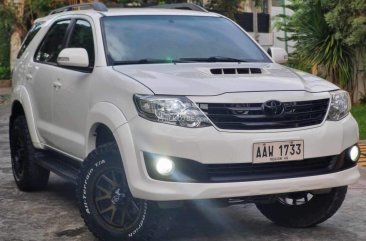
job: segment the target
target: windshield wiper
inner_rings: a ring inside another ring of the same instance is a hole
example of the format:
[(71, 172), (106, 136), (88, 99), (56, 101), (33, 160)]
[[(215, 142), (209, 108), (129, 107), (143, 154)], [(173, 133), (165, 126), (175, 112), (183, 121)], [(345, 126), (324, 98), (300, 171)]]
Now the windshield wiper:
[(243, 59), (234, 58), (228, 57), (216, 56), (212, 56), (214, 57), (202, 58), (181, 58), (178, 60), (182, 61), (186, 61), (203, 62), (240, 62), (248, 62), (247, 60)]
[(147, 58), (143, 58), (145, 59), (134, 60), (118, 61), (114, 61), (113, 64), (116, 65), (124, 65), (141, 64), (151, 64), (168, 63), (184, 63), (189, 62), (191, 61), (179, 60), (159, 59)]
[(136, 60), (116, 61), (113, 62), (114, 65), (123, 65), (142, 64), (149, 64), (170, 63), (182, 63), (203, 62), (238, 62), (236, 63), (244, 62), (248, 62), (247, 60), (228, 57), (214, 56), (213, 57), (205, 58), (199, 58), (195, 57), (189, 58), (169, 59), (161, 59), (147, 58)]

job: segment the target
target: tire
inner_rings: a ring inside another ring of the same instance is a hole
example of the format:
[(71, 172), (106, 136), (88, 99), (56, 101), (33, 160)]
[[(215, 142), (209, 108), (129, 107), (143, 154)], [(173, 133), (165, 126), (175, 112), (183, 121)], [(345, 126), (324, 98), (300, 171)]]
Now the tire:
[(47, 186), (49, 178), (50, 171), (36, 164), (36, 151), (32, 143), (27, 124), (25, 116), (17, 116), (10, 130), (10, 140), (11, 160), (13, 173), (15, 181), (19, 189), (23, 191), (38, 191), (43, 189)]
[(81, 169), (78, 179), (77, 197), (79, 204), (80, 213), (90, 231), (100, 240), (113, 241), (135, 240), (142, 241), (147, 241), (158, 235), (158, 231), (164, 231), (159, 227), (164, 227), (161, 222), (168, 219), (156, 203), (144, 200), (134, 198), (129, 190), (118, 149), (115, 143), (109, 143), (96, 148), (85, 160)]
[[(277, 201), (273, 203), (262, 204), (258, 203), (256, 205), (260, 212), (270, 220), (276, 224), (287, 227), (294, 228), (303, 228), (312, 227), (325, 221), (334, 215), (341, 206), (345, 198), (347, 191), (347, 186), (343, 187), (338, 187), (331, 189), (330, 193), (320, 194), (312, 194), (309, 192), (305, 192), (288, 194), (286, 197), (277, 199)], [(289, 203), (288, 200), (296, 200), (294, 204), (294, 201)], [(305, 194), (307, 198), (305, 200)]]

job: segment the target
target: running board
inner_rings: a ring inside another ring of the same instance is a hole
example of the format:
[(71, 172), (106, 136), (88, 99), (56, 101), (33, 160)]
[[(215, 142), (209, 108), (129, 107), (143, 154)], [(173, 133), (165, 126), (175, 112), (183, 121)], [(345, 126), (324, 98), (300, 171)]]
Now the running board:
[(62, 177), (71, 181), (75, 184), (77, 184), (77, 180), (78, 174), (82, 164), (82, 162), (75, 160), (63, 155), (53, 151), (48, 150), (46, 151), (37, 151), (36, 156), (36, 163), (44, 168), (49, 170)]

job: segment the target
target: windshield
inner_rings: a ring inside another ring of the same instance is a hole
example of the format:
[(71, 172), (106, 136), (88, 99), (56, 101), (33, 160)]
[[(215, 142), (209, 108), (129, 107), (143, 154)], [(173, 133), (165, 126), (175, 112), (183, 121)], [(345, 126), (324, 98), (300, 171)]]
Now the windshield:
[(110, 65), (131, 64), (141, 64), (173, 62), (270, 62), (269, 58), (260, 49), (247, 35), (234, 24), (225, 18), (219, 17), (179, 16), (114, 16), (112, 17), (104, 17), (102, 21), (104, 25), (104, 33), (106, 44), (107, 57)]

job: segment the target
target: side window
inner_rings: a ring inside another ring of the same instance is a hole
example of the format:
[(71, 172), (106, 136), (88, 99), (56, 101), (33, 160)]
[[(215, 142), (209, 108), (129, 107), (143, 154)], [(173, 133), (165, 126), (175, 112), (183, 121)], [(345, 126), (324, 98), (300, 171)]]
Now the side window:
[(90, 67), (94, 66), (94, 61), (95, 57), (94, 50), (94, 45), (92, 28), (89, 22), (88, 22), (84, 20), (77, 20), (74, 27), (68, 46), (68, 48), (82, 48), (86, 49), (87, 52), (89, 57), (89, 65)]
[(29, 45), (30, 43), (39, 31), (41, 29), (43, 22), (37, 22), (39, 23), (35, 23), (29, 31), (18, 53), (17, 58), (20, 58), (25, 51)]
[(61, 20), (63, 21), (56, 22), (51, 28), (47, 34), (36, 54), (35, 56), (35, 60), (41, 62), (56, 64), (57, 59), (58, 55), (63, 48), (64, 39), (66, 35), (67, 29), (70, 23), (70, 20)]

